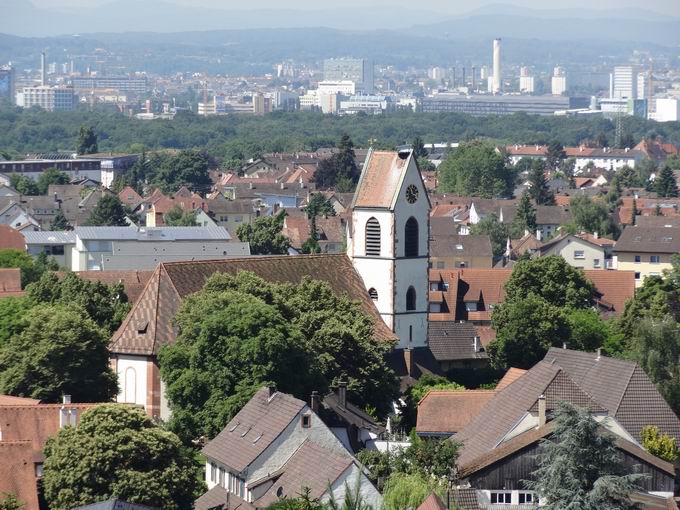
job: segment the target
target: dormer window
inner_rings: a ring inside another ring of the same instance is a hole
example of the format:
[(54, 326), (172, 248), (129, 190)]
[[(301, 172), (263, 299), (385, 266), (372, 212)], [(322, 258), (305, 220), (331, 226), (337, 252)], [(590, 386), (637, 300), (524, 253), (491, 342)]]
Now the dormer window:
[(302, 428), (310, 428), (311, 426), (311, 414), (305, 414), (301, 416), (301, 424)]

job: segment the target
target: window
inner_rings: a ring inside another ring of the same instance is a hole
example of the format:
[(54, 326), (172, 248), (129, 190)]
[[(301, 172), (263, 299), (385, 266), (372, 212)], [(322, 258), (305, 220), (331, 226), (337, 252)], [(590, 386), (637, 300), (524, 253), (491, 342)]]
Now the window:
[(459, 261), (456, 263), (456, 267), (459, 268), (465, 268), (467, 267), (467, 263), (464, 261)]
[(215, 464), (211, 463), (210, 464), (210, 481), (214, 483), (215, 483), (217, 478), (216, 475), (217, 468)]
[(367, 256), (380, 256), (381, 250), (381, 231), (379, 221), (373, 217), (366, 222), (365, 235), (365, 252)]
[(519, 504), (532, 503), (537, 502), (537, 498), (535, 497), (533, 493), (524, 493), (520, 492), (519, 495)]
[(466, 311), (471, 312), (476, 312), (478, 303), (475, 301), (468, 301), (470, 302), (465, 302), (465, 305)]
[(641, 277), (641, 273), (639, 272), (635, 272), (635, 280), (640, 280)]
[(132, 367), (128, 367), (125, 372), (124, 402), (127, 403), (136, 403), (136, 370)]
[(593, 264), (595, 269), (596, 268), (600, 268), (600, 259), (594, 259)]
[(656, 255), (651, 255), (650, 258), (650, 263), (658, 264), (660, 261), (660, 256)]
[(429, 312), (432, 313), (440, 313), (441, 311), (441, 304), (439, 303), (430, 303), (429, 306)]
[(377, 301), (378, 299), (378, 293), (375, 288), (371, 288), (368, 290), (369, 296), (373, 301)]
[(582, 250), (578, 250), (574, 251), (574, 258), (577, 259), (583, 259), (585, 258), (584, 251)]
[(406, 309), (407, 311), (411, 311), (416, 310), (416, 292), (413, 286), (410, 286), (407, 291), (406, 296)]
[(62, 245), (56, 245), (51, 247), (51, 255), (64, 255), (64, 246)]
[(439, 269), (444, 269), (445, 267), (445, 262), (441, 261), (438, 261), (436, 264), (436, 268)]
[(417, 220), (413, 217), (410, 217), (407, 221), (405, 227), (405, 233), (404, 237), (405, 243), (405, 257), (417, 257), (419, 254), (418, 239), (419, 229)]
[(491, 492), (491, 504), (511, 504), (511, 492)]
[(301, 416), (301, 424), (303, 428), (310, 428), (311, 424), (311, 415), (306, 414)]
[(641, 256), (639, 255), (635, 255), (634, 260), (635, 263), (640, 263), (641, 261)]

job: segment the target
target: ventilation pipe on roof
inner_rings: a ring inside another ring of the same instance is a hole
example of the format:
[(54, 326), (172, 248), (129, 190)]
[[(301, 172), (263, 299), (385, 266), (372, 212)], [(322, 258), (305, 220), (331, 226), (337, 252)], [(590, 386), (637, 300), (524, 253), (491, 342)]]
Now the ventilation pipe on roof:
[(474, 351), (475, 353), (479, 352), (480, 348), (480, 337), (478, 336), (474, 336), (473, 341), (473, 345)]
[(541, 394), (538, 398), (538, 427), (545, 426), (546, 422), (546, 400), (545, 395)]
[(566, 350), (567, 348), (567, 343), (565, 342), (563, 342), (562, 346), (563, 350)]
[(62, 403), (65, 404), (70, 404), (71, 402), (71, 395), (65, 394), (62, 397)]
[(597, 355), (596, 359), (598, 362), (601, 358), (601, 348), (597, 348)]
[(344, 408), (345, 406), (346, 408), (346, 398), (347, 384), (345, 381), (342, 381), (338, 382), (338, 401), (340, 406)]
[(312, 391), (310, 401), (310, 405), (311, 409), (314, 413), (318, 413), (319, 410), (320, 398), (318, 391)]
[(277, 392), (276, 387), (277, 386), (271, 385), (267, 387), (268, 391), (269, 398), (273, 397), (276, 392)]

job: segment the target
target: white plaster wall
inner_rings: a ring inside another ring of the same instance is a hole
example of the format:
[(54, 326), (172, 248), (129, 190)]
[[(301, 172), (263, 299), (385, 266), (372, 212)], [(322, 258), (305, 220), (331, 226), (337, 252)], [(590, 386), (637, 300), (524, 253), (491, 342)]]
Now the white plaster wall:
[(352, 256), (365, 256), (365, 227), (366, 223), (371, 217), (375, 217), (380, 224), (381, 230), (381, 257), (393, 257), (393, 216), (391, 212), (387, 210), (372, 210), (362, 209), (360, 210), (354, 210), (352, 214), (352, 219), (354, 227), (354, 237), (352, 245), (353, 251), (349, 254)]
[(347, 489), (354, 491), (357, 484), (357, 476), (360, 480), (359, 485), (359, 491), (362, 496), (365, 503), (371, 505), (374, 510), (379, 510), (383, 508), (383, 499), (379, 492), (366, 476), (359, 469), (356, 464), (352, 464), (331, 486), (331, 491), (323, 495), (321, 499), (322, 502), (328, 502), (332, 496), (341, 507)]
[[(117, 402), (124, 403), (132, 403), (146, 407), (147, 389), (147, 359), (142, 356), (123, 355), (121, 354), (117, 356), (117, 372), (119, 388), (119, 393), (117, 397)], [(134, 370), (135, 376), (135, 388), (131, 391), (134, 396), (134, 401), (126, 400), (126, 396), (131, 392), (126, 393), (126, 384), (131, 379), (125, 377), (128, 369)]]

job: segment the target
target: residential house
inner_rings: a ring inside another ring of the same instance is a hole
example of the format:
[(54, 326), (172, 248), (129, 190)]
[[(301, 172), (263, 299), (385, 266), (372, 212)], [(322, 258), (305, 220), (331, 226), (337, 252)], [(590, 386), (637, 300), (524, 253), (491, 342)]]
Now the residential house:
[(664, 270), (671, 268), (671, 255), (680, 252), (680, 229), (672, 226), (654, 227), (628, 226), (623, 231), (617, 242), (615, 249), (619, 269), (633, 271), (635, 275), (636, 288), (642, 286), (645, 278), (649, 276), (661, 276)]
[(439, 235), (433, 235), (430, 244), (430, 267), (438, 269), (471, 268), (491, 268), (493, 265), (493, 254), (490, 239), (488, 235), (451, 235), (447, 236)]
[[(435, 321), (469, 321), (481, 326), (490, 325), (493, 308), (504, 300), (505, 294), (504, 286), (511, 274), (512, 269), (470, 269), (442, 270), (430, 269), (430, 326)], [(623, 312), (627, 300), (633, 297), (635, 288), (634, 272), (619, 269), (610, 271), (594, 270), (584, 270), (585, 275), (596, 287), (596, 306), (601, 313), (607, 315), (612, 314), (616, 315)]]
[(151, 507), (137, 503), (133, 503), (117, 498), (112, 498), (107, 500), (94, 503), (73, 508), (72, 510), (157, 510)]
[(251, 199), (245, 199), (229, 200), (220, 193), (216, 193), (213, 198), (207, 198), (205, 204), (208, 214), (217, 225), (227, 229), (232, 235), (236, 235), (237, 229), (244, 224), (251, 224), (258, 215)]
[(25, 243), (25, 239), (21, 232), (5, 224), (0, 224), (0, 249), (12, 249), (24, 251), (26, 248)]
[(123, 205), (130, 207), (133, 210), (137, 208), (144, 200), (131, 186), (127, 186), (118, 193), (118, 197)]
[(680, 155), (680, 150), (672, 144), (663, 142), (662, 140), (642, 139), (633, 149), (641, 152), (649, 159), (655, 162), (658, 166), (662, 166), (671, 155)]
[(169, 212), (177, 207), (184, 212), (195, 212), (197, 226), (217, 226), (206, 212), (207, 207), (204, 200), (200, 195), (191, 192), (184, 186), (171, 197), (160, 194), (152, 195), (149, 206), (146, 209), (146, 226), (151, 227), (159, 227), (165, 225), (165, 215)]
[(613, 268), (612, 256), (608, 257), (604, 247), (600, 244), (592, 241), (588, 238), (565, 233), (557, 236), (544, 243), (533, 252), (533, 256), (538, 257), (552, 255), (559, 255), (571, 266), (581, 269), (608, 269)]
[(22, 193), (20, 193), (10, 186), (8, 185), (0, 184), (0, 197), (20, 197)]
[(483, 408), (455, 438), (463, 445), (458, 461), (460, 486), (475, 489), (480, 508), (499, 508), (494, 505), (537, 505), (537, 494), (525, 487), (523, 480), (531, 480), (537, 466), (535, 457), (541, 440), (550, 437), (554, 430), (552, 414), (559, 402), (564, 401), (588, 410), (600, 426), (601, 433), (613, 435), (623, 465), (628, 471), (649, 475), (641, 483), (643, 497), (673, 498), (675, 470), (673, 465), (647, 452), (641, 445), (641, 431), (645, 425), (654, 425), (673, 438), (680, 438), (680, 422), (643, 370), (633, 362), (604, 357), (599, 354), (551, 348), (544, 359), (503, 389), (496, 391)]
[(548, 239), (552, 236), (556, 235), (559, 227), (572, 221), (572, 216), (567, 207), (557, 206), (546, 206), (540, 205), (536, 207), (536, 222), (537, 236), (539, 240), (543, 240)]
[(350, 211), (352, 200), (353, 202), (354, 193), (323, 192), (328, 199), (331, 204), (337, 215), (341, 215), (346, 212)]
[(284, 498), (295, 498), (307, 487), (311, 498), (325, 502), (333, 498), (341, 501), (348, 487), (353, 489), (357, 483), (364, 501), (375, 508), (382, 507), (382, 498), (354, 458), (322, 420), (305, 402), (271, 388), (261, 388), (215, 438), (201, 450), (206, 459), (206, 483), (209, 490), (195, 502), (195, 510), (206, 510), (228, 503), (230, 508), (256, 509), (266, 508)]
[[(315, 221), (317, 240), (322, 253), (343, 253), (345, 248), (345, 240), (346, 222), (340, 216), (331, 216), (327, 217), (317, 217)], [(285, 216), (282, 232), (291, 241), (291, 254), (297, 254), (302, 253), (302, 245), (310, 238), (312, 222), (308, 219), (306, 215), (298, 216)]]
[(240, 271), (250, 271), (268, 281), (298, 283), (306, 276), (327, 282), (337, 295), (345, 295), (360, 302), (365, 312), (373, 319), (375, 326), (374, 336), (378, 340), (395, 341), (394, 333), (383, 322), (365, 288), (364, 283), (346, 255), (326, 255), (270, 256), (208, 261), (164, 262), (159, 264), (126, 318), (111, 339), (110, 346), (114, 368), (119, 377), (119, 390), (118, 401), (143, 405), (150, 416), (165, 419), (169, 417), (164, 388), (159, 377), (157, 357), (160, 348), (175, 341), (177, 332), (173, 324), (173, 319), (186, 296), (201, 290), (206, 280), (215, 273), (235, 274)]
[(65, 396), (62, 404), (42, 404), (32, 399), (0, 395), (0, 493), (14, 494), (22, 504), (22, 510), (41, 510), (39, 482), (42, 475), (44, 457), (43, 450), (47, 439), (54, 435), (63, 427), (69, 425), (75, 426), (79, 423), (82, 412), (97, 404), (78, 404), (70, 402), (70, 396)]
[(227, 231), (219, 227), (77, 227), (73, 230), (65, 232), (45, 231), (24, 233), (28, 254), (35, 255), (43, 251), (56, 257), (59, 264), (76, 271), (101, 270), (153, 270), (160, 262), (184, 260), (208, 260), (246, 256), (250, 254), (249, 244), (233, 240)]
[[(576, 147), (564, 147), (567, 159), (573, 158), (575, 162), (574, 170), (577, 175), (591, 167), (613, 171), (617, 171), (626, 166), (633, 168), (642, 160), (647, 159), (647, 155), (641, 150), (627, 148), (623, 149), (609, 148), (591, 148), (583, 146)], [(505, 148), (511, 164), (515, 165), (523, 158), (546, 160), (549, 146), (543, 145), (512, 145)]]
[(454, 369), (476, 369), (488, 366), (488, 356), (486, 352), (487, 343), (483, 342), (473, 322), (439, 321), (434, 320), (429, 322), (428, 337), (428, 345), (434, 357), (438, 362), (442, 372), (446, 373)]

